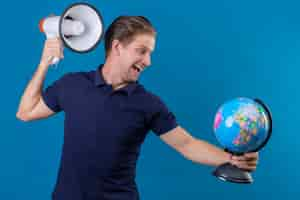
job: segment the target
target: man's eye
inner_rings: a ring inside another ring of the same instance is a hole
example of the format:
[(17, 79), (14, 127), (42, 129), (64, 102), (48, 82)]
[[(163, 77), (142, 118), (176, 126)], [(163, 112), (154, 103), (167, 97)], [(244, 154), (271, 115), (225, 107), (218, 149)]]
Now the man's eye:
[(139, 49), (138, 52), (143, 55), (144, 54), (146, 53), (146, 50), (144, 49)]

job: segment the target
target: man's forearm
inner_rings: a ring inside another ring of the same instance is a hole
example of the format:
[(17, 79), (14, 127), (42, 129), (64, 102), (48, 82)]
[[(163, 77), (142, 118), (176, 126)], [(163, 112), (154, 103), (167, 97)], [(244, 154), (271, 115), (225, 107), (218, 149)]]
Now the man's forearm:
[(39, 101), (41, 94), (43, 86), (43, 81), (44, 83), (45, 78), (48, 68), (48, 66), (44, 64), (40, 64), (34, 74), (32, 78), (28, 84), (22, 96), (19, 107), (17, 115), (22, 115), (23, 113), (30, 112)]
[(193, 139), (190, 143), (186, 145), (183, 152), (182, 152), (185, 157), (195, 162), (208, 165), (216, 166), (226, 162), (230, 162), (230, 154), (217, 147), (206, 142), (202, 140), (197, 139)]

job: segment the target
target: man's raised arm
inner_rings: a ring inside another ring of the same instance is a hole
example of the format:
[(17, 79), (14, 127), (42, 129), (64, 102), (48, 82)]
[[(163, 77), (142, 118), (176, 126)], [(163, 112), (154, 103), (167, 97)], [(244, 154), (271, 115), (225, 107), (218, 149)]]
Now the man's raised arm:
[(57, 38), (53, 39), (46, 40), (41, 60), (39, 65), (32, 78), (28, 84), (22, 96), (16, 116), (19, 119), (23, 121), (29, 121), (38, 119), (45, 118), (55, 113), (51, 109), (47, 107), (42, 98), (42, 92), (44, 80), (50, 64), (53, 57), (63, 58), (62, 47), (61, 41)]

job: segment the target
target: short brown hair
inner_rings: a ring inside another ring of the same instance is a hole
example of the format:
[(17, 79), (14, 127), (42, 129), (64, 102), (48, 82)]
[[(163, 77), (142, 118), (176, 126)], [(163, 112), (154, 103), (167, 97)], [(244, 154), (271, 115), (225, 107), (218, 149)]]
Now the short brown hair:
[(156, 36), (156, 32), (150, 21), (145, 17), (141, 16), (121, 16), (117, 18), (116, 18), (108, 28), (105, 34), (105, 48), (106, 58), (109, 53), (111, 49), (112, 45), (112, 41), (116, 39), (126, 45), (133, 41), (134, 37), (139, 34), (150, 34), (154, 36)]

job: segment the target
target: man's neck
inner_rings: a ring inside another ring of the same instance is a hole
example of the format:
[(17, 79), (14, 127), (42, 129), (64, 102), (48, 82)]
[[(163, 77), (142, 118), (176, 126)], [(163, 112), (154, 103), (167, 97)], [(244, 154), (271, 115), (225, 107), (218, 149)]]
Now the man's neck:
[(102, 69), (102, 75), (104, 79), (104, 80), (107, 84), (112, 85), (113, 89), (116, 90), (126, 86), (128, 83), (122, 81), (121, 75), (119, 70), (115, 70), (120, 66), (116, 66), (116, 63), (109, 62), (108, 59), (103, 66)]

